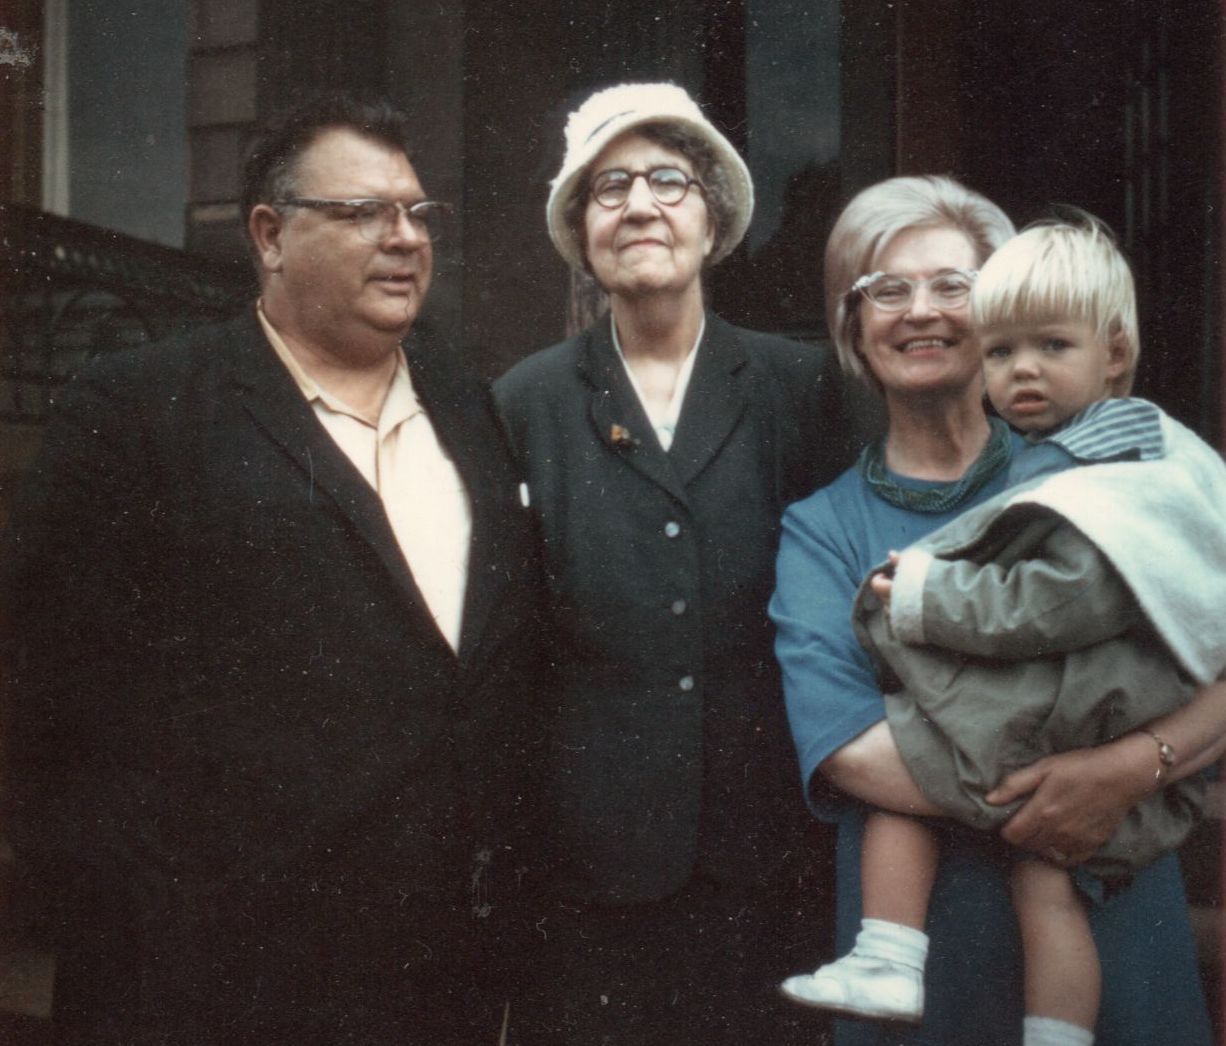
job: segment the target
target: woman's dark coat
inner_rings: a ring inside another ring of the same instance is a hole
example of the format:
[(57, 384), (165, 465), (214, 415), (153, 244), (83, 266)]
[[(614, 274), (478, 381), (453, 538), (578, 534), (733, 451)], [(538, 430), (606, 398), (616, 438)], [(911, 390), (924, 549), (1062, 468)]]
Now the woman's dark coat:
[(839, 377), (829, 352), (782, 338), (741, 330), (709, 314), (671, 451), (662, 450), (612, 343), (609, 321), (525, 360), (496, 384), (497, 397), (543, 530), (550, 595), (556, 706), (550, 739), (550, 792), (563, 890), (576, 898), (627, 904), (674, 894), (698, 868), (720, 880), (765, 881), (792, 850), (807, 818), (795, 787), (795, 758), (788, 735), (766, 604), (773, 588), (780, 519), (786, 505), (836, 476), (849, 460)]

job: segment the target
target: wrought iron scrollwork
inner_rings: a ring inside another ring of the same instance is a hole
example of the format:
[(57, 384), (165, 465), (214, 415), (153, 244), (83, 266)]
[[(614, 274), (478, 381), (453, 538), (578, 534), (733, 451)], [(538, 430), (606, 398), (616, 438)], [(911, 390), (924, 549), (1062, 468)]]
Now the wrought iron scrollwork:
[(154, 340), (173, 332), (232, 312), (253, 294), (248, 276), (185, 252), (18, 205), (0, 205), (0, 421), (37, 422), (45, 418), (55, 392), (85, 360), (94, 355)]

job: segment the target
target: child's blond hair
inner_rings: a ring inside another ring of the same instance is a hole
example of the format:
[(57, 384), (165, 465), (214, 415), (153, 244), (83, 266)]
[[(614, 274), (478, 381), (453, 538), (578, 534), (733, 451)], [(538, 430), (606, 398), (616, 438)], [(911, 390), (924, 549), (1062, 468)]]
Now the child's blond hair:
[(1032, 224), (993, 253), (980, 270), (971, 297), (972, 321), (979, 332), (1020, 324), (1037, 324), (1072, 320), (1089, 324), (1105, 344), (1117, 338), (1125, 353), (1126, 367), (1109, 385), (1112, 397), (1128, 396), (1134, 381), (1140, 348), (1134, 280), (1127, 261), (1120, 252), (1107, 225), (1083, 211), (1071, 220), (1049, 220)]

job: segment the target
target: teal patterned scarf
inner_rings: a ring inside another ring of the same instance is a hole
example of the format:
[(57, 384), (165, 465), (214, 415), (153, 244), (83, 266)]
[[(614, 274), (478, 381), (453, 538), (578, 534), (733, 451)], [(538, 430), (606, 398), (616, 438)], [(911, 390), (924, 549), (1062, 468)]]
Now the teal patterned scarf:
[(941, 513), (957, 507), (967, 501), (1009, 462), (1011, 454), (1011, 436), (1009, 426), (1002, 420), (993, 416), (989, 420), (991, 431), (986, 446), (975, 461), (961, 478), (949, 484), (918, 489), (901, 486), (889, 478), (885, 465), (885, 438), (875, 441), (865, 448), (858, 459), (857, 467), (874, 493), (895, 506), (922, 513)]

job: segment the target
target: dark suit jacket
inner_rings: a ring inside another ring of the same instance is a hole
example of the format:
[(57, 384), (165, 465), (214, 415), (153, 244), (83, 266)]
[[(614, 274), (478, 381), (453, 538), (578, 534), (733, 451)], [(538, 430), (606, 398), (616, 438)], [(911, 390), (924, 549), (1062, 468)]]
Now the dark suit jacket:
[(549, 761), (551, 808), (563, 890), (584, 899), (624, 903), (666, 898), (685, 884), (697, 868), (729, 882), (764, 882), (777, 872), (807, 821), (795, 790), (795, 757), (788, 737), (767, 606), (784, 506), (837, 475), (849, 457), (837, 371), (828, 352), (795, 342), (742, 330), (710, 314), (670, 452), (661, 449), (614, 348), (607, 317), (585, 333), (524, 360), (495, 384), (495, 392), (542, 525), (555, 667)]
[(9, 669), (11, 831), (31, 880), (58, 901), (50, 911), (60, 961), (55, 1000), (65, 1042), (450, 1042), (425, 1028), (432, 1000), (461, 1020), (473, 1007), (454, 996), (486, 961), (467, 950), (492, 940), (522, 855), (512, 834), (527, 794), (520, 773), (531, 738), (530, 673), (536, 573), (533, 537), (488, 394), (444, 353), (407, 350), (413, 382), (472, 499), (473, 535), (460, 652), (454, 655), (431, 620), (376, 495), (323, 429), (263, 336), (252, 311), (228, 325), (198, 330), (180, 341), (106, 359), (72, 384), (52, 426), (7, 543), (5, 601), (16, 643)]

